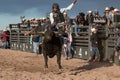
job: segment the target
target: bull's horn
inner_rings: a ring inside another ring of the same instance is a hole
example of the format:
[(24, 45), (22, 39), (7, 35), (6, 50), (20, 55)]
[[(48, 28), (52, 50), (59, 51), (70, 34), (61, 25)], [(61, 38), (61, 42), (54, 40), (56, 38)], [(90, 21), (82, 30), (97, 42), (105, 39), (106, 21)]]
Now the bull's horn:
[(45, 34), (45, 32), (39, 32), (39, 34)]
[(54, 31), (55, 34), (59, 34), (59, 32), (58, 31)]

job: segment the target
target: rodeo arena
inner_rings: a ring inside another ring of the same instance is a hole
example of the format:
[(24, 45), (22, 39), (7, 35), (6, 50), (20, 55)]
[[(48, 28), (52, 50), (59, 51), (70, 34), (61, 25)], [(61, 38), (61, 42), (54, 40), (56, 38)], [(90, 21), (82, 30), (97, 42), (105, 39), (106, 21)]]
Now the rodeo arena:
[(54, 18), (54, 22), (51, 21), (51, 14), (48, 16), (44, 18), (33, 18), (28, 20), (24, 17), (21, 17), (21, 22), (19, 23), (13, 23), (9, 24), (9, 29), (0, 31), (0, 38), (1, 36), (0, 45), (0, 80), (81, 80), (120, 80), (120, 56), (119, 52), (120, 48), (120, 13), (119, 9), (112, 7), (105, 7), (107, 8), (103, 9), (104, 15), (100, 17), (99, 10), (95, 11), (88, 11), (86, 15), (83, 11), (78, 14), (73, 18), (71, 18), (66, 12), (55, 14), (57, 13), (53, 13)]

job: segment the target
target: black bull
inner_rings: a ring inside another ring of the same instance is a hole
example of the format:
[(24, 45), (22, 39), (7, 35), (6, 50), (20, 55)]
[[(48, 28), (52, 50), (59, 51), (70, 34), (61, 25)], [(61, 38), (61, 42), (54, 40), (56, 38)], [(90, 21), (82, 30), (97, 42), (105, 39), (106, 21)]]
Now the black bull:
[(43, 53), (45, 64), (45, 69), (49, 68), (48, 67), (48, 55), (50, 59), (51, 58), (52, 58), (56, 55), (57, 56), (57, 60), (58, 68), (61, 69), (62, 69), (61, 62), (61, 58), (62, 48), (63, 42), (61, 37), (60, 36), (56, 36), (56, 33), (50, 28), (49, 27), (45, 33), (44, 34), (43, 44), (42, 42), (43, 46)]

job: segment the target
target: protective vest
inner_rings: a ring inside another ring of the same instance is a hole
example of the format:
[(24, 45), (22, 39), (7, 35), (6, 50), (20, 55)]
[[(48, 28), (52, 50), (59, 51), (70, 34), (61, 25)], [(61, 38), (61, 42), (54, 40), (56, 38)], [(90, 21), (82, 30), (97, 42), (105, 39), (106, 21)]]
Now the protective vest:
[(64, 13), (59, 12), (55, 13), (54, 11), (53, 13), (54, 23), (60, 23), (65, 21), (63, 14)]

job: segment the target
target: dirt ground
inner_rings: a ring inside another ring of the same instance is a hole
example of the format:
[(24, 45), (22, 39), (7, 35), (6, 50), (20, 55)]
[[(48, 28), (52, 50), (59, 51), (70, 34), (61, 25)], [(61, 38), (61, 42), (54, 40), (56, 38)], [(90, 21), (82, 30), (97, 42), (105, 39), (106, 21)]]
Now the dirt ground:
[(49, 69), (48, 73), (45, 74), (44, 71), (44, 60), (42, 55), (35, 56), (33, 53), (18, 51), (6, 49), (0, 49), (0, 80), (120, 80), (120, 66), (117, 66), (109, 63), (103, 62), (95, 62), (89, 63), (85, 60), (78, 59), (72, 58), (74, 59), (64, 60), (66, 59), (62, 56), (62, 61), (63, 70), (65, 70), (61, 73), (58, 72), (58, 68), (56, 62), (56, 57), (49, 59)]

